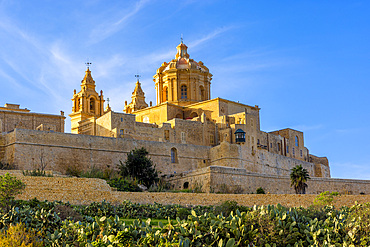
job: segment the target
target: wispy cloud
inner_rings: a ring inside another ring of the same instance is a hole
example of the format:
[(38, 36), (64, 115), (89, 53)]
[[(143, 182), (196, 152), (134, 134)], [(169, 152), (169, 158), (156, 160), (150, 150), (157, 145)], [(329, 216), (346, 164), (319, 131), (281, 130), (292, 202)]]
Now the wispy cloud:
[(6, 72), (1, 69), (0, 70), (0, 77), (2, 77), (8, 81), (10, 81), (12, 85), (17, 87), (19, 89), (23, 89), (25, 88), (12, 77), (6, 73)]
[(228, 27), (224, 27), (218, 28), (212, 32), (201, 38), (197, 40), (192, 41), (187, 45), (192, 48), (196, 48), (196, 47), (201, 45), (206, 42), (215, 38), (221, 34), (225, 32), (230, 30), (231, 29), (236, 28), (233, 26), (226, 26)]
[[(147, 65), (150, 64), (158, 64), (158, 62), (168, 61), (171, 59), (175, 58), (176, 51), (174, 47), (171, 44), (171, 47), (161, 51), (152, 53), (144, 57), (137, 60), (138, 63), (143, 62)], [(191, 41), (188, 44), (186, 41), (186, 45), (191, 49), (193, 49), (199, 46), (208, 42), (217, 37), (223, 33), (235, 27), (231, 26), (227, 27), (217, 28), (208, 34), (204, 36), (199, 39)], [(148, 65), (144, 67), (148, 68)]]
[(90, 40), (92, 44), (98, 43), (103, 40), (109, 37), (122, 29), (128, 21), (134, 17), (143, 8), (149, 3), (149, 0), (140, 0), (126, 13), (117, 20), (109, 21), (107, 21), (99, 25), (94, 29), (91, 31), (90, 36)]

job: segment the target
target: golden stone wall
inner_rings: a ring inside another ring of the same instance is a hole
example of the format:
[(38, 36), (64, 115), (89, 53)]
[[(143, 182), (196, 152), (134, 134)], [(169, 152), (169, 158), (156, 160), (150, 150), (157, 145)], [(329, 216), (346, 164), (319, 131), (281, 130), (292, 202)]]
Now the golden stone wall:
[[(28, 112), (20, 111), (2, 110), (0, 109), (0, 132), (8, 132), (14, 130), (15, 128), (30, 129), (36, 130), (37, 129), (48, 131), (60, 132), (64, 132), (64, 125), (65, 117), (62, 115), (58, 115), (44, 114)], [(6, 107), (0, 107), (3, 109)]]
[(246, 144), (239, 145), (226, 142), (222, 142), (221, 144), (212, 148), (210, 152), (211, 166), (219, 166), (239, 168), (246, 169), (247, 171), (257, 173), (269, 175), (289, 175), (292, 168), (298, 165), (302, 165), (309, 173), (311, 177), (315, 176), (315, 171), (313, 163), (306, 162), (269, 152), (266, 150), (258, 150), (258, 152), (254, 152), (253, 149)]
[[(170, 174), (186, 172), (205, 167), (209, 165), (242, 168), (250, 172), (275, 175), (289, 175), (291, 167), (302, 164), (307, 169), (312, 178), (317, 172), (313, 163), (301, 161), (262, 150), (254, 153), (251, 148), (245, 145), (232, 144), (225, 142), (213, 147), (204, 145), (193, 145), (193, 143), (200, 144), (211, 141), (209, 135), (215, 125), (194, 121), (188, 121), (175, 119), (159, 128), (148, 128), (140, 125), (149, 125), (137, 122), (138, 126), (127, 123), (123, 138), (91, 136), (16, 129), (13, 133), (3, 134), (3, 160), (17, 165), (22, 169), (37, 169), (41, 157), (48, 165), (48, 169), (64, 172), (69, 168), (77, 169), (82, 171), (94, 168), (104, 169), (116, 167), (120, 160), (124, 161), (128, 152), (134, 149), (143, 147), (147, 149), (158, 170), (165, 174)], [(171, 163), (171, 148), (177, 149), (178, 162)], [(139, 129), (144, 128), (149, 129), (148, 133), (144, 131), (137, 132), (129, 128)], [(159, 140), (164, 137), (167, 129), (170, 141)], [(133, 134), (141, 133), (142, 136), (131, 136), (131, 130)], [(120, 122), (119, 114), (115, 119)], [(186, 140), (181, 144), (183, 136)]]
[[(205, 163), (209, 163), (209, 151), (210, 147), (185, 144), (162, 142), (156, 142), (130, 139), (80, 135), (63, 133), (52, 133), (48, 132), (16, 129), (15, 131), (4, 135), (4, 145), (5, 153), (3, 161), (16, 164), (21, 169), (36, 169), (40, 158), (43, 157), (44, 161), (48, 164), (47, 169), (65, 173), (68, 167), (83, 171), (93, 168), (103, 169), (114, 168), (121, 161), (126, 160), (127, 153), (134, 149), (143, 147), (147, 149), (150, 157), (156, 165), (157, 169), (164, 174), (170, 174), (183, 172), (196, 169)], [(171, 163), (171, 148), (176, 148), (178, 156), (178, 162)]]
[[(175, 176), (170, 179), (170, 182), (178, 189), (183, 187), (185, 183), (189, 183), (189, 188), (202, 187), (202, 190), (206, 192), (226, 192), (231, 193), (235, 192), (242, 193), (256, 193), (257, 188), (262, 187), (266, 193), (275, 194), (293, 194), (295, 193), (294, 189), (290, 186), (290, 177), (286, 175), (282, 175), (280, 176), (249, 172), (244, 169), (227, 167), (211, 166), (195, 171)], [(363, 193), (369, 196), (370, 192), (370, 180), (341, 179), (325, 178), (312, 177), (307, 183), (308, 187), (306, 193), (309, 194), (318, 194), (325, 191), (336, 191), (345, 194), (354, 194), (359, 195)], [(201, 180), (205, 183), (200, 183)]]
[[(105, 200), (112, 203), (121, 203), (126, 200), (136, 203), (147, 204), (153, 204), (154, 202), (166, 205), (178, 204), (186, 206), (193, 205), (218, 205), (225, 201), (230, 200), (236, 201), (240, 205), (248, 206), (261, 205), (275, 205), (279, 203), (284, 206), (293, 207), (301, 206), (306, 207), (312, 205), (316, 195), (272, 194), (259, 195), (255, 194), (225, 194), (203, 193), (169, 193), (129, 192), (118, 192), (111, 189), (105, 180), (97, 179), (78, 178), (56, 177), (24, 177), (20, 171), (0, 171), (0, 176), (8, 172), (17, 177), (26, 183), (26, 189), (22, 194), (16, 197), (16, 199), (30, 200), (36, 197), (38, 200), (59, 201), (68, 202), (75, 205), (84, 205)], [(337, 207), (354, 205), (355, 202), (362, 203), (370, 202), (370, 195), (342, 195), (335, 198), (334, 205)]]

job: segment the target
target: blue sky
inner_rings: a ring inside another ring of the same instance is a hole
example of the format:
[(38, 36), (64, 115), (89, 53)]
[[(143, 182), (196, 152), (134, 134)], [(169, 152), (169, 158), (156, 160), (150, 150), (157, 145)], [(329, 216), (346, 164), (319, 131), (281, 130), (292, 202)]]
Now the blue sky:
[[(58, 114), (60, 110), (71, 113), (73, 89), (78, 89), (84, 74), (87, 58), (92, 64), (92, 74), (97, 84), (97, 91), (103, 90), (105, 98), (109, 97), (113, 111), (122, 111), (125, 99), (129, 101), (135, 82), (135, 74), (139, 73), (148, 102), (155, 101), (155, 91), (152, 77), (162, 62), (171, 60), (174, 56), (182, 33), (191, 58), (203, 61), (213, 74), (211, 89), (212, 98), (219, 97), (261, 107), (261, 130), (270, 131), (289, 127), (303, 131), (305, 135), (305, 144), (314, 155), (329, 157), (332, 177), (370, 179), (370, 124), (369, 108), (370, 48), (370, 1), (221, 1), (213, 0), (181, 1), (159, 0), (133, 1), (105, 1), (101, 0), (79, 1), (22, 1), (0, 0), (0, 104), (17, 103), (35, 112)], [(66, 118), (66, 131), (70, 132), (70, 119)]]

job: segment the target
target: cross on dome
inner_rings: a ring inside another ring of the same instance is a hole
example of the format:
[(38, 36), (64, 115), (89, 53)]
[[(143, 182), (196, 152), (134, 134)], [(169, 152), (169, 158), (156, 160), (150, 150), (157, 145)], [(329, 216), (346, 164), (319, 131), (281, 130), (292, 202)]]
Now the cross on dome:
[(88, 61), (85, 63), (87, 67), (88, 70), (89, 68), (90, 67), (92, 63)]

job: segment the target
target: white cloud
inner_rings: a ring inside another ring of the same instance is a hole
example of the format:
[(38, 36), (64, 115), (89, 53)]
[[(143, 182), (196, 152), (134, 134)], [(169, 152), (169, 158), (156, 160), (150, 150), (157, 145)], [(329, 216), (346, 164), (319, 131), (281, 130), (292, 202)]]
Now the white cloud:
[(143, 8), (148, 4), (149, 0), (140, 0), (130, 9), (122, 16), (117, 20), (109, 21), (107, 21), (99, 25), (94, 29), (91, 31), (90, 36), (90, 40), (92, 44), (98, 43), (103, 40), (114, 34), (122, 29), (128, 21), (134, 17)]
[(234, 28), (234, 26), (226, 26), (228, 27), (224, 27), (218, 28), (212, 32), (201, 38), (197, 40), (192, 41), (188, 43), (188, 46), (192, 48), (196, 48), (198, 46), (202, 45), (202, 44), (207, 42), (215, 38), (221, 34), (229, 30)]

